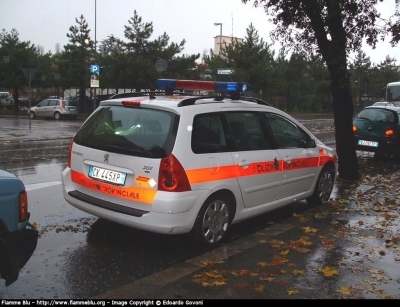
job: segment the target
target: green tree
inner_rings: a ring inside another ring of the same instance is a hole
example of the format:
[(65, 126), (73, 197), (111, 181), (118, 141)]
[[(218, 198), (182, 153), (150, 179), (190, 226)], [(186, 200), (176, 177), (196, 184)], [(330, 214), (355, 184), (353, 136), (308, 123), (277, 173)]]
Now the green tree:
[(17, 30), (13, 29), (8, 33), (4, 28), (0, 34), (0, 72), (1, 70), (0, 86), (4, 88), (12, 90), (14, 101), (14, 111), (18, 111), (19, 107), (18, 103), (19, 91), (28, 85), (28, 81), (24, 75), (21, 68), (36, 68), (38, 55), (35, 45), (31, 44), (29, 41), (25, 42), (21, 42), (19, 39), (19, 34)]
[[(133, 88), (150, 88), (154, 86), (154, 81), (161, 76), (172, 78), (187, 77), (191, 75), (190, 69), (195, 67), (195, 60), (199, 58), (200, 54), (185, 56), (178, 56), (182, 52), (186, 41), (182, 40), (179, 44), (169, 42), (170, 38), (165, 32), (154, 40), (150, 40), (153, 33), (153, 26), (152, 22), (143, 22), (142, 19), (135, 10), (133, 15), (128, 21), (129, 26), (125, 26), (124, 36), (128, 41), (124, 45), (129, 62), (129, 66), (126, 67), (125, 74), (125, 78)], [(158, 71), (155, 65), (160, 58), (168, 63), (166, 71)]]
[(254, 95), (259, 95), (260, 91), (265, 93), (269, 87), (272, 77), (274, 51), (271, 50), (271, 46), (266, 43), (261, 37), (260, 39), (258, 32), (251, 23), (246, 30), (247, 33), (242, 43), (237, 40), (238, 39), (233, 38), (232, 45), (228, 45), (224, 48), (221, 49), (221, 55), (227, 59), (226, 66), (235, 70), (231, 77), (237, 81), (249, 82), (252, 86)]
[(359, 168), (354, 143), (354, 136), (352, 132), (353, 105), (350, 79), (348, 71), (347, 58), (350, 51), (359, 51), (364, 40), (371, 46), (375, 46), (381, 36), (386, 34), (391, 29), (395, 31), (394, 24), (382, 27), (378, 25), (381, 16), (376, 7), (378, 0), (322, 0), (318, 1), (300, 0), (242, 0), (243, 3), (252, 2), (255, 7), (261, 6), (276, 26), (275, 30), (271, 32), (273, 40), (282, 41), (284, 53), (288, 50), (294, 50), (307, 56), (316, 54), (322, 57), (327, 66), (330, 75), (331, 85), (331, 92), (333, 99), (334, 118), (336, 139), (336, 149), (338, 154), (339, 168), (339, 176), (346, 180), (359, 180)]
[(64, 73), (63, 79), (66, 83), (67, 87), (75, 87), (79, 89), (79, 106), (81, 110), (84, 110), (84, 105), (86, 97), (86, 90), (89, 85), (90, 79), (90, 65), (93, 64), (95, 55), (94, 46), (94, 41), (90, 39), (90, 30), (86, 21), (82, 14), (79, 18), (75, 18), (77, 25), (69, 27), (70, 33), (67, 33), (70, 43), (64, 46), (64, 51), (61, 59), (59, 63), (61, 69)]

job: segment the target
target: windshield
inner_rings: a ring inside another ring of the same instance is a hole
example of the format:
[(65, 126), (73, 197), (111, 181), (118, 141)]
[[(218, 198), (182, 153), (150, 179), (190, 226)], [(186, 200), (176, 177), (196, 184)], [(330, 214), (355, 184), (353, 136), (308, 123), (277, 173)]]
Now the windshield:
[(395, 115), (394, 111), (388, 110), (389, 109), (373, 108), (368, 108), (370, 109), (365, 109), (360, 112), (356, 117), (356, 119), (368, 120), (372, 122), (379, 122), (396, 123), (397, 119)]
[(387, 87), (387, 100), (388, 102), (395, 101), (400, 101), (400, 85), (392, 85)]
[(98, 108), (94, 114), (85, 122), (74, 138), (74, 142), (81, 145), (111, 152), (151, 158), (162, 158), (168, 156), (171, 152), (175, 141), (177, 124), (179, 119), (178, 115), (168, 112), (151, 109), (131, 108), (120, 106), (104, 106)]

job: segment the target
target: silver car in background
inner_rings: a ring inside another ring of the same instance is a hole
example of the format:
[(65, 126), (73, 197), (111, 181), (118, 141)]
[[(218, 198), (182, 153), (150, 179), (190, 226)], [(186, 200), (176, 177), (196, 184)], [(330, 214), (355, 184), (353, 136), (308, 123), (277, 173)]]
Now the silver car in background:
[(50, 98), (44, 100), (37, 105), (33, 107), (31, 107), (29, 111), (29, 115), (31, 119), (35, 119), (36, 117), (53, 118), (57, 120), (68, 117), (66, 118), (76, 119), (78, 115), (78, 107), (76, 102), (71, 100), (57, 99)]

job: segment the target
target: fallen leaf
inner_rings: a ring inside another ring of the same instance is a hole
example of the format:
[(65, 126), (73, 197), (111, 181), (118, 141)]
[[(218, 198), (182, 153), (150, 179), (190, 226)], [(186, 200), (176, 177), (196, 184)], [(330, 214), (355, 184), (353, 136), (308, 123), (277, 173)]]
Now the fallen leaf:
[(293, 270), (292, 273), (294, 275), (305, 275), (305, 274), (304, 270)]
[(346, 294), (344, 295), (352, 293), (351, 292), (351, 288), (347, 286), (343, 286), (345, 287), (341, 287), (339, 290), (335, 290), (336, 292), (340, 292), (342, 294)]
[(291, 287), (287, 289), (287, 290), (288, 295), (294, 295), (299, 294), (299, 290), (294, 289), (296, 288)]
[(288, 254), (289, 253), (289, 249), (284, 251), (283, 251), (279, 253), (279, 255), (284, 256)]
[(302, 227), (300, 228), (303, 232), (308, 233), (315, 233), (319, 230), (318, 229), (307, 226), (308, 227)]
[(334, 275), (339, 275), (339, 272), (333, 267), (328, 266), (323, 269), (319, 271), (324, 274), (324, 275), (328, 277), (332, 277)]
[(271, 282), (276, 278), (272, 277), (260, 277), (261, 282), (262, 281), (266, 281)]
[(332, 239), (321, 239), (321, 243), (323, 243), (325, 245), (331, 244), (335, 241)]
[(265, 290), (266, 285), (260, 284), (256, 285), (255, 285), (254, 289), (259, 292), (263, 292), (264, 288)]
[(302, 253), (306, 253), (310, 252), (310, 249), (306, 248), (296, 248), (298, 249), (294, 249), (297, 250), (297, 251)]
[(250, 289), (250, 284), (247, 282), (243, 283), (236, 283), (233, 285), (237, 288), (244, 289)]

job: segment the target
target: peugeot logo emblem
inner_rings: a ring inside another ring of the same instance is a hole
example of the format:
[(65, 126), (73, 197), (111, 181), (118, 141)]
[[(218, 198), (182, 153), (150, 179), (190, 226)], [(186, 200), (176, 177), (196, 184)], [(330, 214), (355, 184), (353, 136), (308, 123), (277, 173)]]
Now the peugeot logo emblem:
[(104, 163), (109, 163), (109, 154), (104, 154)]

